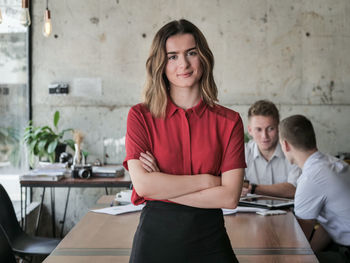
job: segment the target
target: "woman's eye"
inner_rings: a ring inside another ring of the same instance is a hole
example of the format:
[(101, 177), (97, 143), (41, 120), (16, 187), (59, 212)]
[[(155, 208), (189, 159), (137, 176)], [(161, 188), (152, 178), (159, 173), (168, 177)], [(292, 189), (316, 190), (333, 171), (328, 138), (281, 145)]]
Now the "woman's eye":
[(173, 56), (169, 56), (168, 59), (169, 60), (174, 60), (176, 57), (176, 55), (171, 55)]
[(197, 52), (195, 51), (192, 51), (188, 52), (189, 57), (190, 56), (194, 56), (197, 55)]

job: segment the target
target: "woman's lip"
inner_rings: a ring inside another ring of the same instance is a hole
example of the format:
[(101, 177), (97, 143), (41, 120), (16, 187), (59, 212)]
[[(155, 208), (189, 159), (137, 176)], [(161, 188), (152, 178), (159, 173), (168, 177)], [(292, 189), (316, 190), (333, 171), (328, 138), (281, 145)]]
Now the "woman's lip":
[(188, 73), (178, 74), (179, 77), (183, 77), (186, 78), (192, 75), (192, 72), (190, 72)]

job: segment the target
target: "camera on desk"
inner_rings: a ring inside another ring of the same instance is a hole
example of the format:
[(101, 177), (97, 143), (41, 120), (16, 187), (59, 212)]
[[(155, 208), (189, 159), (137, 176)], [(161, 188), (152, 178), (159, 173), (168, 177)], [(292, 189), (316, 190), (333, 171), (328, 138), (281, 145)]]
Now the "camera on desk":
[(88, 164), (76, 164), (71, 166), (72, 172), (72, 177), (75, 178), (87, 179), (91, 177), (92, 175), (92, 165)]

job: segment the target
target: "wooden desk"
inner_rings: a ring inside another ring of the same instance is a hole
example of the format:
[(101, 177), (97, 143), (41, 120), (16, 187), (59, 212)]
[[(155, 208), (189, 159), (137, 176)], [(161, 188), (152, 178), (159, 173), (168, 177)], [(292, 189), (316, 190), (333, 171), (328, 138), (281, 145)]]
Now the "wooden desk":
[(45, 193), (46, 186), (50, 188), (51, 198), (51, 207), (52, 225), (53, 237), (57, 236), (56, 235), (55, 230), (55, 188), (60, 187), (68, 188), (65, 205), (64, 214), (61, 227), (60, 236), (62, 237), (68, 204), (70, 192), (71, 187), (77, 188), (96, 187), (104, 187), (108, 196), (107, 187), (131, 187), (131, 181), (129, 173), (126, 170), (124, 176), (120, 177), (110, 178), (103, 178), (93, 177), (88, 179), (72, 178), (64, 178), (58, 181), (42, 181), (24, 180), (20, 180), (21, 192), (21, 213), (22, 225), (25, 230), (26, 228), (26, 221), (24, 216), (23, 218), (23, 202), (22, 198), (23, 188), (25, 193), (24, 208), (24, 215), (26, 215), (26, 208), (28, 203), (27, 196), (27, 188), (30, 188), (30, 192), (35, 187), (39, 187), (43, 188), (42, 198), (39, 209), (39, 214), (37, 218), (36, 224), (36, 228), (35, 232), (37, 233), (40, 222), (41, 214)]
[[(225, 224), (231, 243), (239, 262), (292, 262), (318, 262), (294, 216), (290, 211), (286, 215), (270, 216), (266, 217), (248, 213), (243, 213), (225, 216)], [(82, 219), (67, 235), (49, 257), (46, 258), (45, 263), (71, 262), (128, 262), (131, 249), (132, 241), (139, 219), (140, 212), (114, 216), (88, 212)], [(102, 202), (106, 205), (113, 199), (104, 197), (100, 199), (99, 206)]]

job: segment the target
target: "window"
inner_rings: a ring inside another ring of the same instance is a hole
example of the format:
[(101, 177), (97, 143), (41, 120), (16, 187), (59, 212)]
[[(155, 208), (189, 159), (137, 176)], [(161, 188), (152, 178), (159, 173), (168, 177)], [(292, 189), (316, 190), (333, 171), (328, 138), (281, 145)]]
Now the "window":
[(2, 22), (0, 25), (0, 181), (4, 186), (13, 200), (20, 200), (20, 192), (18, 179), (18, 175), (28, 168), (22, 137), (24, 128), (28, 123), (29, 116), (28, 91), (28, 34), (29, 36), (28, 28), (22, 26), (19, 22), (19, 17), (21, 9), (21, 0), (16, 0), (12, 1), (4, 1), (0, 7), (2, 15)]

